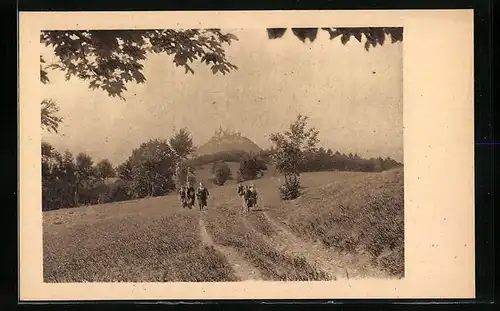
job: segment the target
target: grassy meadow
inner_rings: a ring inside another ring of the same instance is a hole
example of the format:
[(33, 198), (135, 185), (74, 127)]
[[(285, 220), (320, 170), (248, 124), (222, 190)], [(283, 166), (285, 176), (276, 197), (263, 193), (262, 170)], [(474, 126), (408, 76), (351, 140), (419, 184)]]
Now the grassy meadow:
[(288, 202), (280, 200), (277, 188), (281, 181), (279, 176), (270, 171), (261, 178), (253, 181), (259, 193), (258, 206), (249, 213), (243, 212), (241, 199), (236, 195), (236, 182), (232, 179), (223, 186), (216, 186), (208, 182), (211, 166), (205, 165), (195, 173), (208, 187), (211, 194), (206, 211), (182, 209), (176, 194), (159, 197), (43, 212), (43, 273), (45, 282), (185, 282), (263, 280), (284, 281), (329, 280), (371, 277), (400, 278), (404, 276), (404, 218), (403, 167), (377, 173), (355, 172), (319, 172), (302, 174), (303, 195), (297, 199)]

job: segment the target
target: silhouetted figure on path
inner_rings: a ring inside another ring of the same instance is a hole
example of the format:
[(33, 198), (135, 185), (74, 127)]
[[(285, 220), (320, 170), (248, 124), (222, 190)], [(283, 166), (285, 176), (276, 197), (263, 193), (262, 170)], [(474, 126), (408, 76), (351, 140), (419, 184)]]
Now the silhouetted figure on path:
[(200, 210), (207, 206), (207, 199), (209, 195), (209, 194), (208, 190), (204, 187), (202, 183), (200, 181), (200, 184), (197, 190), (197, 193), (196, 193)]

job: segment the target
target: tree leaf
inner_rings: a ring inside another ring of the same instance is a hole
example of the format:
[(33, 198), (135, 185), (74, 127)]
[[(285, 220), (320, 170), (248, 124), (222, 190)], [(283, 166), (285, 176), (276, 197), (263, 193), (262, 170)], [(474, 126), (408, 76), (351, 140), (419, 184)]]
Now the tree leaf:
[(385, 41), (385, 31), (384, 33), (383, 29), (379, 29), (381, 30), (377, 30), (376, 37), (379, 45), (383, 45)]
[(369, 51), (370, 43), (369, 41), (366, 41), (364, 45), (365, 50), (368, 51)]
[(330, 40), (331, 40), (341, 35), (342, 33), (337, 30), (338, 29), (325, 28), (321, 28), (324, 30), (328, 31), (330, 36)]
[(305, 42), (305, 39), (309, 39), (313, 43), (316, 38), (318, 29), (316, 28), (292, 28), (292, 30), (293, 34), (303, 42)]
[(355, 31), (354, 36), (358, 41), (359, 42), (361, 42), (362, 37), (362, 33), (360, 32), (356, 32)]
[(341, 41), (344, 46), (350, 39), (350, 35), (346, 34), (343, 34), (341, 38)]
[(274, 39), (281, 38), (285, 33), (287, 29), (285, 28), (267, 28), (267, 32), (269, 40), (270, 39)]
[(229, 39), (237, 41), (239, 41), (239, 39), (236, 35), (229, 33), (226, 35)]
[(398, 42), (403, 40), (403, 28), (401, 27), (397, 27), (399, 28), (389, 28), (388, 31), (390, 34), (392, 43)]
[(185, 67), (185, 73), (187, 74), (189, 72), (192, 74), (194, 74), (194, 70), (187, 64), (183, 67)]
[(40, 79), (43, 84), (46, 84), (50, 82), (48, 76), (47, 71), (41, 68), (40, 71)]

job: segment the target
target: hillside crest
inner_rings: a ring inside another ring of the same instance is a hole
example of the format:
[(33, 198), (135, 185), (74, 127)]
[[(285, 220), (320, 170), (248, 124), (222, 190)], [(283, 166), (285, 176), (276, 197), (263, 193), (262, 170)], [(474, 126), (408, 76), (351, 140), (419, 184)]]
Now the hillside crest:
[(197, 148), (196, 155), (199, 156), (218, 153), (219, 152), (229, 151), (233, 151), (237, 150), (252, 153), (257, 153), (263, 151), (258, 145), (248, 138), (240, 134), (240, 132), (219, 128), (209, 140), (209, 141), (202, 145)]

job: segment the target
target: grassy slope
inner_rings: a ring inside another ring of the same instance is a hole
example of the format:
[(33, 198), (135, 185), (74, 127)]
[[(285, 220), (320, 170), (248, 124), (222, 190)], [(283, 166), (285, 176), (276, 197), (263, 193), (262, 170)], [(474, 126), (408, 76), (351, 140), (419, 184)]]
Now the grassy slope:
[[(349, 174), (343, 176), (349, 176), (348, 181), (341, 178), (327, 182), (327, 178), (322, 186), (306, 189), (306, 194), (292, 202), (278, 208), (272, 209), (273, 216), (289, 227), (293, 232), (310, 240), (319, 240), (327, 247), (343, 253), (366, 255), (372, 262), (373, 266), (381, 268), (394, 276), (404, 276), (404, 189), (403, 168), (398, 168), (381, 173)], [(313, 183), (318, 183), (322, 179), (318, 176)]]
[(44, 279), (48, 282), (80, 282), (84, 281), (105, 282), (131, 282), (200, 281), (208, 280), (221, 281), (230, 281), (235, 280), (234, 272), (222, 255), (209, 246), (203, 245), (199, 237), (197, 215), (172, 212), (174, 199), (154, 198), (119, 204), (110, 204), (92, 207), (48, 212), (44, 214)]
[[(281, 181), (270, 172), (265, 178), (253, 181), (259, 191), (260, 209), (244, 216), (240, 215), (241, 203), (236, 197), (236, 186), (233, 180), (221, 188), (208, 183), (211, 165), (197, 170), (197, 177), (210, 187), (211, 196), (208, 211), (182, 210), (175, 195), (170, 196), (56, 211), (44, 212), (44, 279), (51, 282), (100, 281), (228, 281), (236, 279), (235, 270), (245, 266), (228, 262), (228, 257), (204, 242), (200, 236), (200, 216), (214, 244), (232, 249), (241, 255), (240, 259), (259, 270), (263, 280), (320, 280), (329, 278), (322, 266), (311, 262), (317, 254), (300, 253), (300, 245), (279, 235), (272, 221), (281, 224), (293, 234), (304, 241), (304, 247), (319, 241), (326, 250), (318, 256), (337, 260), (366, 272), (386, 269), (385, 274), (401, 276), (403, 271), (403, 181), (402, 168), (378, 174), (374, 173), (325, 172), (304, 174), (301, 179), (306, 191), (301, 198), (291, 202), (280, 202), (276, 189)], [(234, 174), (236, 164), (231, 166)]]

